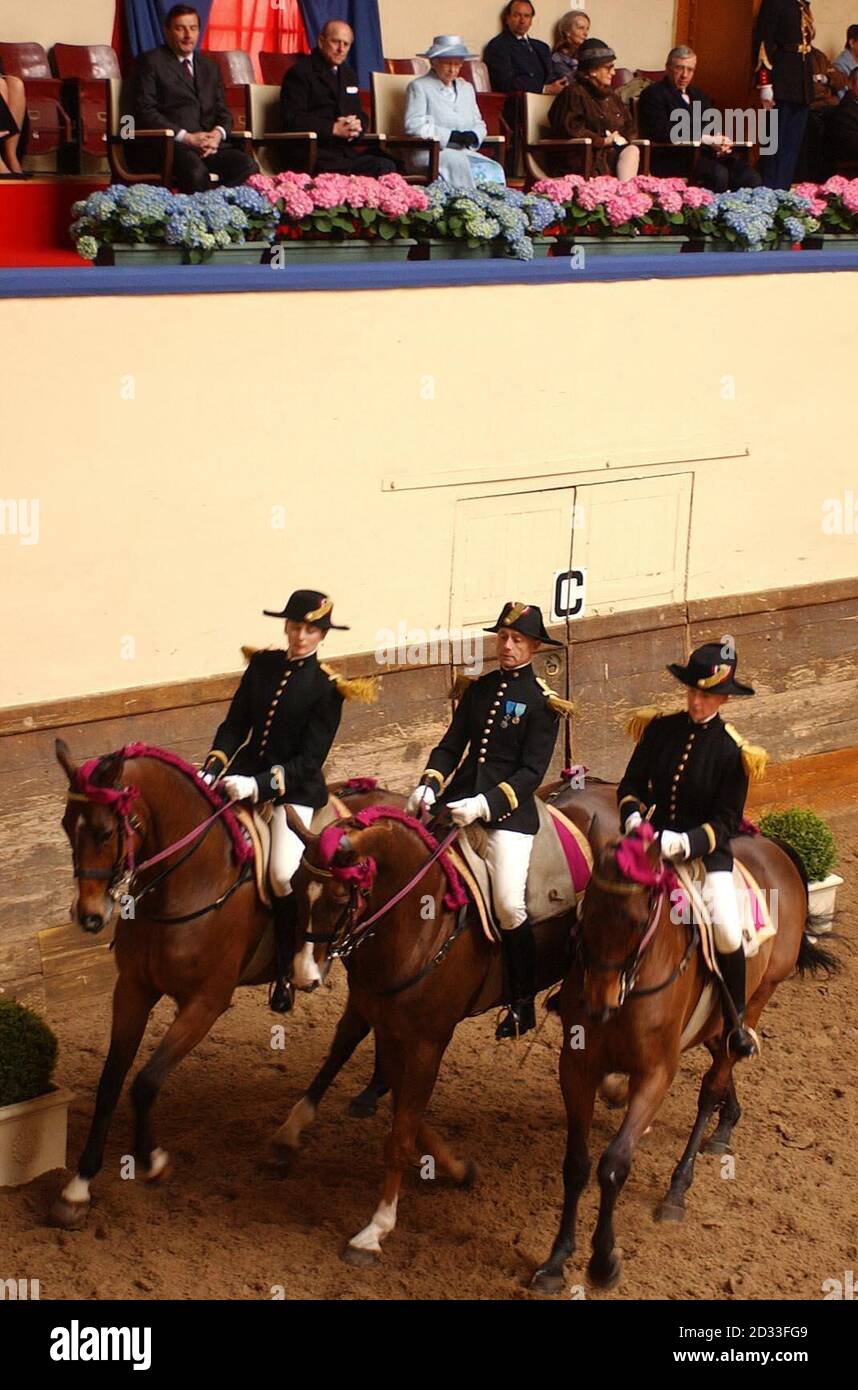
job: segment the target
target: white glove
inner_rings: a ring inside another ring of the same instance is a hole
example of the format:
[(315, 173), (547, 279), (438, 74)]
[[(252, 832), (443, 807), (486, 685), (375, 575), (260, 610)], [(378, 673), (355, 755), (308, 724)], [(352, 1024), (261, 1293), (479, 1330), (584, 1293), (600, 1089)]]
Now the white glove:
[(406, 813), (413, 816), (419, 816), (422, 811), (429, 812), (436, 801), (436, 793), (430, 785), (420, 785), (413, 791), (406, 804)]
[(687, 834), (666, 830), (661, 832), (660, 839), (660, 848), (663, 857), (672, 862), (681, 862), (688, 859), (690, 854), (690, 846)]
[(212, 787), (216, 779), (216, 774), (212, 771), (206, 771), (202, 769), (198, 769), (197, 776), (207, 787)]
[(643, 818), (639, 812), (633, 811), (627, 818), (624, 825), (624, 834), (628, 835), (641, 823)]
[(455, 825), (464, 827), (479, 819), (488, 821), (490, 817), (490, 812), (485, 796), (481, 794), (474, 797), (462, 799), (448, 804), (448, 809)]
[(255, 779), (251, 777), (234, 775), (222, 778), (221, 785), (231, 801), (249, 800), (254, 803), (258, 800), (258, 787)]
[(758, 90), (758, 94), (761, 101), (765, 101), (774, 102), (774, 93), (773, 84), (762, 85)]

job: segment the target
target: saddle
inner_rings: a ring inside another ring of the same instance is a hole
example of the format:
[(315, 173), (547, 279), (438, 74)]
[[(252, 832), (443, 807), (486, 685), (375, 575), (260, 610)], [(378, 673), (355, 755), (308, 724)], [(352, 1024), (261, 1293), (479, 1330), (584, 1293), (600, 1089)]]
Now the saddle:
[[(592, 871), (593, 862), (591, 849), (585, 836), (561, 811), (537, 798), (536, 803), (539, 825), (535, 838), (528, 871), (526, 903), (529, 920), (534, 924), (571, 913), (582, 897)], [(500, 941), (500, 932), (493, 904), (489, 874), (485, 858), (487, 841), (485, 829), (477, 822), (461, 831), (457, 841), (461, 856), (455, 855), (454, 861), (474, 898), (483, 928), (489, 940)]]

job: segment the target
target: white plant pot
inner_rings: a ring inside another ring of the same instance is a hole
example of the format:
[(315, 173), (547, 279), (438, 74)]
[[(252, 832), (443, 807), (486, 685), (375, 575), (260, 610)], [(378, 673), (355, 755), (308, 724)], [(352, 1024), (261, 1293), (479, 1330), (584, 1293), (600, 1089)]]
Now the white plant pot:
[(66, 1167), (68, 1110), (74, 1095), (67, 1090), (55, 1088), (43, 1095), (30, 1100), (0, 1108), (0, 1187), (20, 1187), (49, 1170)]
[(813, 929), (820, 934), (831, 930), (835, 906), (837, 890), (844, 883), (842, 877), (836, 874), (830, 874), (823, 880), (811, 882), (808, 888), (810, 914), (821, 919)]

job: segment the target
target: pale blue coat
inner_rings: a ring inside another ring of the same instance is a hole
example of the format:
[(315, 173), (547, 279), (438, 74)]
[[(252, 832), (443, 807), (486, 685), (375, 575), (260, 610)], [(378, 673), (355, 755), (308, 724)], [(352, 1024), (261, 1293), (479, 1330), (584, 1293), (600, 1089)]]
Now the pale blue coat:
[[(405, 134), (438, 140), (441, 146), (440, 161), (440, 176), (453, 186), (473, 189), (477, 177), (505, 184), (504, 170), (499, 163), (472, 150), (450, 149), (448, 145), (451, 130), (474, 131), (482, 143), (488, 131), (479, 110), (473, 85), (460, 77), (447, 86), (433, 72), (412, 81), (406, 91)], [(416, 151), (408, 155), (409, 166), (414, 173), (428, 165), (428, 152)]]

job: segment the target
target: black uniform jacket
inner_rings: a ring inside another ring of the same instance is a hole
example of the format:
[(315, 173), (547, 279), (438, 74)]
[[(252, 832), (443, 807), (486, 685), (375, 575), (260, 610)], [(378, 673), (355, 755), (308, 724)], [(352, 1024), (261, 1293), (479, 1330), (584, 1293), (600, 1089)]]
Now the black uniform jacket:
[(133, 109), (136, 123), (140, 128), (185, 130), (191, 133), (211, 130), (220, 125), (229, 136), (232, 128), (232, 121), (225, 100), (222, 78), (215, 62), (197, 50), (193, 55), (193, 80), (189, 80), (176, 54), (165, 44), (140, 56), (135, 69)]
[[(512, 671), (492, 670), (474, 681), (464, 692), (444, 738), (431, 754), (422, 781), (437, 792), (454, 770), (458, 769), (437, 804), (438, 810), (455, 800), (484, 794), (490, 810), (489, 827), (535, 835), (539, 823), (533, 794), (543, 782), (554, 752), (559, 720), (548, 702), (551, 691), (538, 680), (530, 664)], [(460, 762), (467, 746), (467, 756)]]
[(542, 93), (543, 87), (554, 79), (551, 67), (551, 53), (547, 44), (538, 40), (519, 40), (506, 28), (486, 45), (483, 56), (489, 70), (492, 91), (511, 93), (521, 91)]
[[(769, 69), (775, 100), (808, 105), (814, 96), (812, 46), (812, 28), (809, 6), (798, 0), (763, 0), (754, 32), (754, 60), (756, 68), (763, 66)], [(806, 52), (798, 51), (806, 46)]]
[(359, 118), (363, 129), (366, 123), (358, 92), (358, 74), (347, 64), (340, 64), (335, 72), (317, 48), (312, 53), (299, 58), (284, 76), (281, 88), (281, 110), (284, 131), (314, 130), (319, 138), (318, 167), (322, 170), (334, 154), (339, 162), (353, 154), (352, 142), (333, 134), (333, 125), (339, 117), (352, 115)]
[(728, 869), (733, 865), (728, 841), (738, 834), (748, 790), (748, 778), (743, 765), (738, 738), (717, 714), (706, 724), (695, 724), (685, 711), (654, 718), (645, 730), (631, 758), (617, 791), (621, 824), (636, 809), (645, 817), (650, 807), (656, 805), (651, 820), (656, 831), (667, 829), (687, 833), (692, 858), (703, 858), (709, 870)]
[[(216, 732), (211, 755), (220, 753), (231, 774), (256, 777), (260, 801), (288, 802), (318, 808), (327, 802), (327, 789), (322, 770), (340, 723), (342, 703), (335, 676), (328, 674), (314, 655), (291, 662), (285, 650), (254, 652), (225, 719)], [(246, 747), (240, 747), (250, 735)]]

